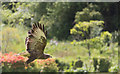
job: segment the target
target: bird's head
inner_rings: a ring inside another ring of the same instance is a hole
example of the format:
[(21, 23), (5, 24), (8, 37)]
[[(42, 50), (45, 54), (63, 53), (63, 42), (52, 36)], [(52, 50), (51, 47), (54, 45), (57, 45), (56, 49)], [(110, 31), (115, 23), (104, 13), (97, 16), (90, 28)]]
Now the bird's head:
[(53, 57), (47, 54), (44, 54), (44, 59), (51, 58)]

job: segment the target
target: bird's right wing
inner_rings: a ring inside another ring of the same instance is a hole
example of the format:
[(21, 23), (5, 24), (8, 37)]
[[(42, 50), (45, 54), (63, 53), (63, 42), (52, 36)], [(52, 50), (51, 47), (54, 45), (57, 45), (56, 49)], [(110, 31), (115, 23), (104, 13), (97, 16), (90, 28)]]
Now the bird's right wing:
[(44, 30), (44, 25), (42, 26), (41, 24), (37, 23), (36, 23), (32, 25), (32, 29), (28, 32), (28, 36), (25, 41), (27, 51), (31, 54), (43, 53), (44, 51), (44, 49), (46, 45), (47, 41), (46, 37), (47, 31)]

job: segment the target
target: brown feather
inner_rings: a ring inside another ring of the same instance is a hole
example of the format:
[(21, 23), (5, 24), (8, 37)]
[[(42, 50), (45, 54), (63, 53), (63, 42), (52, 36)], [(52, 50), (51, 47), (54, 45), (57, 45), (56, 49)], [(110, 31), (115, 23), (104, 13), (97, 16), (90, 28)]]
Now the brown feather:
[(27, 42), (27, 38), (29, 37), (26, 37), (25, 41), (25, 45)]
[(44, 51), (44, 49), (47, 43), (46, 37), (47, 35), (47, 31), (45, 31), (44, 27), (45, 26), (40, 24), (40, 23), (36, 23), (32, 25), (32, 29), (28, 32), (28, 37), (27, 37), (25, 42), (26, 44), (26, 49), (30, 54), (31, 58), (29, 58), (29, 61), (28, 59), (27, 63), (28, 61), (30, 62), (31, 62), (30, 60), (34, 61), (32, 59), (41, 58), (45, 58), (43, 57)]
[(43, 26), (43, 32), (45, 32), (44, 29), (44, 23)]
[(36, 28), (35, 27), (34, 23), (32, 26), (32, 29)]
[(35, 30), (31, 29), (31, 33), (35, 32), (33, 31)]
[(42, 30), (41, 24), (39, 24), (39, 28)]
[(47, 38), (47, 31), (45, 31), (45, 34)]
[(28, 37), (31, 38), (34, 36), (31, 34), (29, 34)]
[(37, 23), (35, 23), (35, 28), (37, 28)]

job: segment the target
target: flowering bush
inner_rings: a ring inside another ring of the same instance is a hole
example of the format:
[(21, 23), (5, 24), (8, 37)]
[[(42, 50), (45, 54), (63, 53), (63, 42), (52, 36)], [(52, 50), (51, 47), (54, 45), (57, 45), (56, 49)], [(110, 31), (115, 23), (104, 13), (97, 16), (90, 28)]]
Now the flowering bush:
[(14, 54), (11, 52), (9, 53), (1, 54), (0, 52), (0, 63), (2, 63), (2, 71), (5, 72), (53, 72), (57, 71), (57, 66), (54, 60), (55, 59), (49, 59), (51, 58), (44, 60), (36, 60), (30, 63), (26, 69), (25, 65), (25, 61), (28, 59), (22, 56), (16, 56), (16, 54)]
[(25, 58), (24, 60), (24, 57), (20, 56), (14, 56), (17, 54), (13, 54), (11, 51), (10, 53), (6, 53), (2, 55), (0, 55), (1, 59), (0, 57), (0, 62), (5, 62), (12, 63), (16, 63), (18, 61), (24, 62)]
[(41, 68), (41, 72), (56, 72), (58, 70), (57, 65), (55, 62), (55, 60), (51, 58), (49, 58), (45, 60), (37, 60), (39, 68), (40, 66)]
[(8, 72), (21, 71), (25, 71), (24, 67), (25, 67), (24, 61), (25, 63), (25, 57), (20, 56), (16, 56), (16, 54), (14, 54), (11, 52), (9, 53), (7, 53), (0, 55), (0, 63), (2, 63), (2, 71), (4, 72)]

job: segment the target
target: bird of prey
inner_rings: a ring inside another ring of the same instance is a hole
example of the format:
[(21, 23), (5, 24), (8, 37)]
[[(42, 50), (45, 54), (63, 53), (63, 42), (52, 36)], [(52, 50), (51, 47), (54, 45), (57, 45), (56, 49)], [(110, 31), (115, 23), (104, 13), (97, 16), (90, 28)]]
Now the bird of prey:
[(28, 30), (28, 35), (25, 40), (26, 50), (28, 51), (29, 55), (28, 60), (25, 62), (28, 64), (36, 59), (44, 59), (51, 58), (51, 56), (47, 54), (44, 54), (44, 50), (47, 43), (47, 37), (46, 39), (47, 31), (45, 31), (44, 27), (45, 26), (40, 24), (40, 23), (36, 23), (32, 25), (32, 28), (29, 32)]

